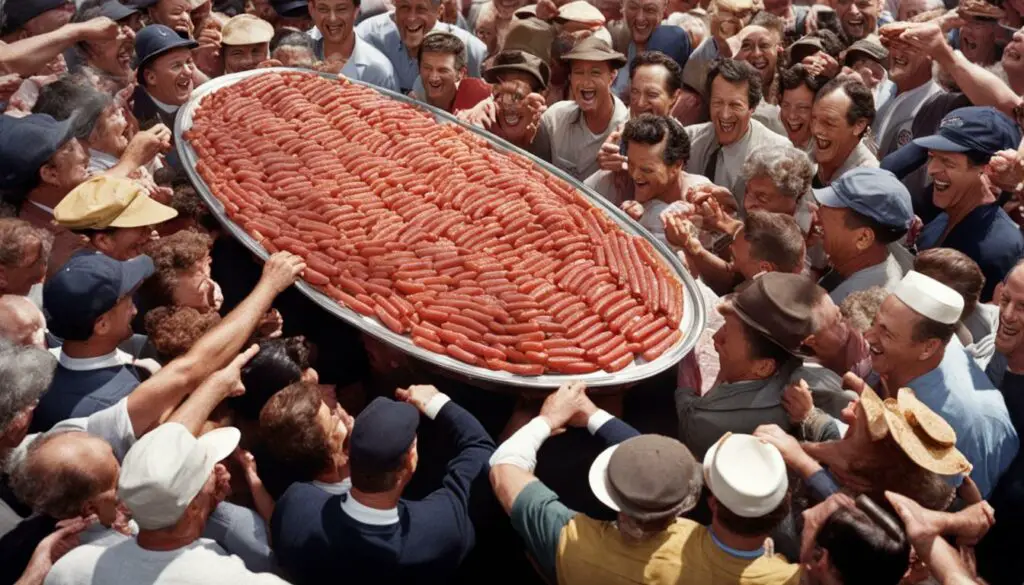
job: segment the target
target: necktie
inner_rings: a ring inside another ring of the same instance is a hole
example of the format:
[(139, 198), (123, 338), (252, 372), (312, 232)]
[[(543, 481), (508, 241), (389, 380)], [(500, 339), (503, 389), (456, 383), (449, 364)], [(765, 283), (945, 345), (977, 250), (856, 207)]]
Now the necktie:
[(717, 146), (712, 152), (704, 168), (704, 176), (714, 183), (715, 181), (715, 175), (717, 171), (718, 159), (722, 150), (722, 146)]

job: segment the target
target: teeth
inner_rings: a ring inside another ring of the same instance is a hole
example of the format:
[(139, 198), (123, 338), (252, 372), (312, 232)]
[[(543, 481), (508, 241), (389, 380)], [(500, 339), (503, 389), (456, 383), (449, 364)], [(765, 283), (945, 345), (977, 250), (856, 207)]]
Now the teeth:
[(816, 138), (816, 143), (818, 148), (822, 150), (828, 149), (832, 145), (831, 141), (825, 140), (820, 138)]
[(505, 124), (509, 126), (514, 126), (518, 125), (521, 119), (519, 115), (513, 114), (506, 114), (504, 117)]
[(942, 181), (933, 178), (933, 185), (935, 189), (940, 190), (945, 190), (949, 188), (951, 184), (950, 182)]

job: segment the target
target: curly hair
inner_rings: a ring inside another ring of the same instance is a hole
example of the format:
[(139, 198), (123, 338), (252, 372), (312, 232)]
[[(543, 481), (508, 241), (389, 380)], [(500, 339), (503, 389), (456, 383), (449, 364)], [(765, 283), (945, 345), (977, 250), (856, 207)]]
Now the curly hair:
[(212, 241), (210, 237), (197, 231), (183, 230), (166, 237), (155, 240), (148, 244), (145, 251), (152, 259), (155, 267), (155, 274), (145, 281), (140, 291), (145, 306), (153, 307), (170, 306), (174, 304), (173, 294), (177, 286), (180, 277), (192, 271), (202, 262), (209, 257)]
[(51, 232), (36, 227), (24, 220), (13, 218), (0, 218), (0, 265), (8, 267), (19, 267), (25, 260), (26, 252), (35, 247), (38, 251), (38, 257), (49, 258), (54, 238)]
[(198, 339), (220, 322), (220, 315), (214, 312), (202, 313), (191, 307), (171, 307), (163, 306), (150, 311), (145, 315), (144, 324), (150, 340), (161, 358), (166, 362), (174, 359), (188, 352)]
[(764, 147), (751, 152), (744, 164), (742, 171), (744, 176), (748, 181), (757, 176), (767, 176), (785, 197), (798, 201), (808, 192), (811, 187), (814, 169), (808, 156), (802, 150), (787, 146), (785, 147)]
[(296, 475), (290, 479), (297, 481), (311, 481), (332, 464), (333, 456), (329, 438), (317, 418), (322, 402), (320, 391), (317, 385), (309, 382), (298, 382), (287, 387), (273, 395), (260, 412), (259, 418), (261, 435), (268, 450), (276, 460), (288, 462), (289, 470)]

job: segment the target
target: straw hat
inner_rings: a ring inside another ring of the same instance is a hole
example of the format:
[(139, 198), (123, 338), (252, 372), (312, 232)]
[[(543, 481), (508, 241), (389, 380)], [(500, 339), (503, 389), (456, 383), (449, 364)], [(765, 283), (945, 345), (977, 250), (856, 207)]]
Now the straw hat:
[(882, 440), (888, 433), (914, 463), (926, 470), (942, 475), (969, 474), (973, 466), (955, 447), (956, 433), (948, 423), (916, 398), (913, 390), (904, 387), (899, 390), (897, 399), (888, 399), (883, 402), (873, 390), (865, 388), (860, 401), (867, 415), (869, 432), (873, 440)]

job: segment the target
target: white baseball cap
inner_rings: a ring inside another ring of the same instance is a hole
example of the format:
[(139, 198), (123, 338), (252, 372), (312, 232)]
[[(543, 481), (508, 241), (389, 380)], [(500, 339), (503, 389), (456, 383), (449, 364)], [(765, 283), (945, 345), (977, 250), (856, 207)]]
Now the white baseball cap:
[(964, 299), (958, 292), (944, 284), (930, 277), (915, 271), (909, 271), (895, 288), (892, 293), (914, 311), (931, 320), (948, 325), (956, 324), (960, 319), (964, 306)]
[(707, 451), (703, 460), (705, 483), (716, 499), (729, 510), (738, 516), (746, 518), (757, 518), (769, 514), (781, 504), (786, 495), (788, 487), (787, 469), (781, 454), (775, 446), (763, 442), (752, 435), (727, 433)]
[(191, 502), (199, 493), (208, 480), (216, 464), (230, 455), (240, 442), (240, 431), (232, 426), (217, 429), (196, 438), (180, 423), (165, 423), (145, 435), (131, 447), (124, 459), (118, 483), (118, 496), (129, 509), (141, 529), (158, 530), (175, 525)]

